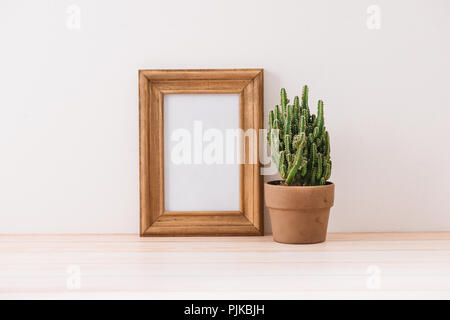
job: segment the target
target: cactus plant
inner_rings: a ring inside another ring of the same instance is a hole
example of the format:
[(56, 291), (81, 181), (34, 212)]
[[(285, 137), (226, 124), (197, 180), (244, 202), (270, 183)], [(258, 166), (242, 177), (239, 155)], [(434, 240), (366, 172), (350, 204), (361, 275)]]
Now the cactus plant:
[(308, 103), (308, 88), (305, 84), (302, 91), (301, 102), (297, 95), (294, 99), (293, 104), (289, 104), (289, 100), (285, 89), (281, 89), (281, 98), (280, 105), (276, 105), (274, 110), (270, 110), (269, 117), (268, 142), (270, 146), (272, 158), (285, 184), (289, 185), (304, 186), (324, 185), (330, 177), (332, 164), (330, 157), (330, 143), (329, 134), (324, 125), (323, 100), (318, 100), (317, 115), (311, 114)]

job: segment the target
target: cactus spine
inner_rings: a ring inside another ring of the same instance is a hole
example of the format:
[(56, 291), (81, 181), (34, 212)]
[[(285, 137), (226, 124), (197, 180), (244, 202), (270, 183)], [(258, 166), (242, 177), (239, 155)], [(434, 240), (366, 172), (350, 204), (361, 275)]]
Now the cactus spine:
[(317, 109), (317, 115), (311, 114), (308, 103), (308, 87), (304, 86), (302, 91), (301, 102), (298, 96), (295, 97), (292, 105), (289, 104), (289, 100), (285, 89), (281, 89), (280, 97), (281, 95), (280, 107), (278, 104), (269, 114), (269, 124), (268, 139), (273, 160), (282, 178), (287, 185), (309, 186), (318, 185), (324, 185), (330, 177), (331, 173), (332, 163), (330, 157), (330, 143), (329, 134), (324, 125), (324, 120), (323, 101), (319, 99)]

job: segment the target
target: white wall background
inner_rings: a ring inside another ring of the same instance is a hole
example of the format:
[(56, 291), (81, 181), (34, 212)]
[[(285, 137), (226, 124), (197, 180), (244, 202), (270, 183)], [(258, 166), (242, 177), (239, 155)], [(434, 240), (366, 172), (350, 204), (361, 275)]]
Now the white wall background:
[[(420, 1), (355, 0), (327, 1), (272, 0), (110, 1), (36, 1), (0, 0), (0, 233), (137, 233), (139, 212), (138, 179), (138, 68), (212, 68), (265, 67), (265, 99), (266, 111), (278, 102), (279, 88), (284, 86), (292, 96), (305, 83), (309, 84), (313, 101), (322, 98), (325, 102), (326, 125), (332, 137), (333, 179), (336, 183), (336, 202), (330, 223), (329, 231), (425, 231), (450, 230), (450, 214), (448, 204), (450, 192), (450, 128), (450, 2), (446, 0)], [(373, 30), (367, 28), (367, 8), (374, 3), (381, 8), (381, 29)], [(66, 9), (73, 4), (81, 9), (81, 29), (70, 29), (73, 24)]]

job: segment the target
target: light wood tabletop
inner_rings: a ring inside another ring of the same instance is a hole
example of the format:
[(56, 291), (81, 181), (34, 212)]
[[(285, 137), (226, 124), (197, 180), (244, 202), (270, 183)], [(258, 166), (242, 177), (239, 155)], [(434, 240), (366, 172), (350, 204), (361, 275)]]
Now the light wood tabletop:
[(330, 233), (326, 243), (310, 245), (289, 245), (273, 242), (271, 236), (257, 237), (211, 237), (141, 238), (136, 235), (0, 235), (0, 299), (44, 299), (49, 298), (64, 299), (127, 298), (134, 299), (313, 299), (355, 298), (359, 299), (422, 298), (450, 298), (450, 232), (437, 233)]

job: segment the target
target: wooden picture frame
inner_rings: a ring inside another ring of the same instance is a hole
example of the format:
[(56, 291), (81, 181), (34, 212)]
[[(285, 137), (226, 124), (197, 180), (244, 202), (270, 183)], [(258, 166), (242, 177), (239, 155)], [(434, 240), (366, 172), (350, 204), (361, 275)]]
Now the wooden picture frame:
[[(140, 236), (220, 236), (243, 235), (263, 235), (262, 177), (260, 173), (259, 154), (259, 129), (263, 129), (263, 69), (226, 69), (222, 70), (139, 70), (139, 94), (140, 178)], [(164, 206), (164, 122), (163, 118), (164, 110), (164, 94), (224, 94), (227, 93), (239, 94), (239, 125), (243, 130), (256, 129), (256, 162), (240, 164), (240, 187), (240, 211), (200, 211), (166, 212)]]

